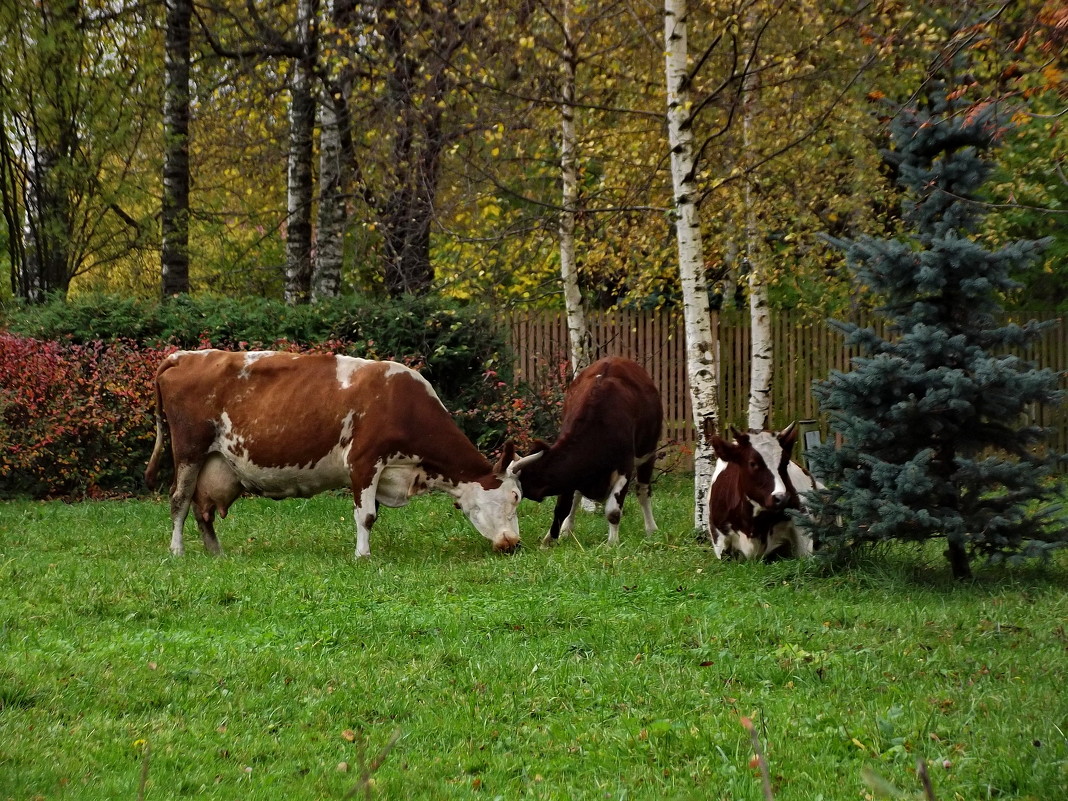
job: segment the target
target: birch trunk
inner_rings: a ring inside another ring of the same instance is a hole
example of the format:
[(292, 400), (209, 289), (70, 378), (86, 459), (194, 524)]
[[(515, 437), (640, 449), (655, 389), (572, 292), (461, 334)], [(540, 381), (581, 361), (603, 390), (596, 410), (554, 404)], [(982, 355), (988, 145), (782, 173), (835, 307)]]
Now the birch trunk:
[[(753, 175), (747, 175), (744, 194), (745, 218), (745, 251), (749, 269), (748, 279), (751, 333), (751, 349), (750, 386), (747, 425), (752, 430), (764, 430), (770, 426), (770, 408), (773, 373), (773, 345), (767, 287), (767, 269), (760, 246)], [(754, 118), (758, 112), (758, 77), (751, 69), (743, 78), (742, 149), (743, 164), (748, 169), (752, 163), (753, 133)], [(755, 28), (755, 19), (751, 14), (748, 19), (750, 31)]]
[(311, 284), (311, 299), (313, 303), (326, 299), (339, 297), (344, 253), (344, 237), (347, 220), (348, 162), (342, 142), (348, 125), (347, 102), (341, 89), (329, 86), (328, 93), (320, 107), (321, 120), (319, 198), (315, 261)]
[(592, 342), (586, 320), (578, 277), (574, 236), (577, 209), (578, 181), (576, 160), (577, 140), (574, 117), (577, 64), (578, 58), (572, 22), (572, 0), (564, 0), (563, 19), (564, 50), (561, 107), (561, 145), (562, 209), (559, 226), (560, 244), (560, 260), (573, 375), (591, 363)]
[(687, 368), (694, 422), (697, 436), (695, 455), (695, 526), (702, 531), (706, 527), (707, 511), (705, 500), (715, 461), (710, 439), (718, 430), (718, 373), (717, 344), (713, 339), (699, 218), (697, 209), (690, 91), (687, 60), (687, 0), (665, 0), (665, 29), (667, 116), (675, 210), (675, 221), (686, 340)]
[(189, 292), (188, 222), (190, 183), (189, 159), (190, 79), (192, 0), (166, 0), (165, 47), (164, 134), (163, 192), (161, 214), (162, 241), (161, 246), (161, 292), (164, 297)]
[[(320, 158), (318, 214), (315, 253), (311, 283), (311, 299), (313, 303), (340, 296), (344, 253), (344, 239), (349, 220), (348, 198), (351, 188), (352, 141), (350, 130), (351, 119), (348, 105), (352, 79), (352, 67), (344, 66), (333, 76), (327, 76), (324, 95), (320, 108)], [(354, 3), (350, 0), (331, 0), (328, 27), (335, 32), (346, 31), (355, 24)]]
[(312, 171), (313, 135), (315, 118), (314, 75), (314, 46), (318, 0), (297, 0), (297, 41), (300, 54), (294, 65), (290, 87), (291, 95), (287, 187), (287, 219), (285, 301), (290, 305), (307, 302), (310, 293), (312, 228), (311, 221), (313, 186)]

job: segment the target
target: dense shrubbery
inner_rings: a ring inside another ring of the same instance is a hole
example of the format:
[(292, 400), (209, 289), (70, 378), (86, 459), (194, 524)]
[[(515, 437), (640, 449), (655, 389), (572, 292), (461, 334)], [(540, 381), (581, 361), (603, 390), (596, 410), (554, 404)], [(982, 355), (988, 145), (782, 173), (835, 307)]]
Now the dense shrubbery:
[(266, 300), (179, 297), (160, 304), (115, 297), (97, 296), (6, 310), (0, 342), (0, 494), (21, 493), (39, 496), (76, 495), (136, 490), (154, 438), (152, 378), (156, 366), (168, 350), (211, 346), (232, 349), (270, 348), (330, 350), (356, 356), (402, 361), (423, 371), (470, 438), (487, 454), (497, 449), (508, 436), (528, 445), (531, 436), (551, 435), (561, 392), (554, 388), (537, 395), (514, 385), (505, 339), (488, 316), (436, 298), (408, 297), (391, 301), (346, 300), (294, 308)]
[(38, 496), (91, 495), (101, 491), (130, 491), (137, 487), (154, 438), (152, 376), (165, 351), (154, 348), (142, 348), (127, 342), (80, 344), (61, 344), (0, 333), (0, 490), (4, 495), (18, 493)]

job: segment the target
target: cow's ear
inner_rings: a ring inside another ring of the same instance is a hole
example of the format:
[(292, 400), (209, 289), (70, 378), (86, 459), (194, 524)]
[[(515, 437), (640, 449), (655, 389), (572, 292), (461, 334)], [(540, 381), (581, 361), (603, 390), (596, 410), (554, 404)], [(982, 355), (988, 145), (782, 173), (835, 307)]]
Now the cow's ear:
[(734, 442), (740, 445), (748, 445), (750, 442), (750, 432), (743, 432), (731, 425), (729, 428), (729, 432)]
[(717, 435), (713, 435), (711, 439), (711, 443), (716, 456), (724, 461), (731, 461), (733, 456), (736, 451), (736, 447)]
[(504, 445), (500, 456), (494, 467), (494, 473), (498, 475), (504, 474), (508, 467), (513, 461), (515, 457), (515, 447), (513, 441), (509, 440)]
[(541, 452), (550, 450), (551, 445), (545, 441), (540, 439), (534, 439), (533, 446), (530, 455)]

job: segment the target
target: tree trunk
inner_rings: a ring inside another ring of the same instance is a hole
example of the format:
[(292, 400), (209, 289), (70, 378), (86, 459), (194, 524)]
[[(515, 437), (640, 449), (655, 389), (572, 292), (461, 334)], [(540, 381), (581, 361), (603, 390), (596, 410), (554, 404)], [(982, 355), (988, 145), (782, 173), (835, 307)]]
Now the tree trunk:
[(161, 292), (164, 297), (190, 292), (189, 272), (188, 233), (190, 183), (189, 159), (190, 81), (192, 0), (166, 0), (164, 128), (163, 196), (161, 214), (162, 239), (161, 248)]
[(572, 25), (571, 0), (564, 0), (563, 21), (564, 50), (563, 61), (563, 82), (561, 98), (561, 148), (562, 208), (559, 227), (560, 243), (560, 260), (571, 355), (572, 372), (576, 374), (591, 363), (592, 342), (587, 324), (578, 276), (574, 235), (578, 193), (578, 181), (576, 161), (577, 138), (574, 121), (577, 62), (578, 58)]
[(294, 65), (290, 88), (291, 94), (287, 189), (287, 221), (285, 302), (290, 305), (308, 302), (310, 292), (311, 278), (312, 208), (313, 186), (312, 165), (315, 112), (314, 74), (318, 0), (297, 0), (297, 41), (300, 54)]
[(973, 577), (970, 565), (970, 561), (966, 549), (963, 544), (954, 541), (950, 541), (945, 555), (950, 563), (953, 577), (958, 580), (967, 580)]
[(27, 195), (26, 227), (28, 232), (28, 241), (22, 279), (23, 297), (32, 303), (43, 303), (53, 291), (65, 294), (69, 286), (71, 271), (69, 250), (71, 217), (70, 203), (63, 181), (61, 163), (71, 164), (70, 158), (59, 158), (50, 147), (33, 153), (33, 162), (30, 168)]
[[(423, 294), (428, 291), (433, 279), (433, 270), (430, 260), (430, 229), (433, 212), (433, 199), (426, 194), (432, 191), (429, 186), (422, 188), (406, 186), (394, 193), (385, 216), (385, 246), (387, 258), (385, 268), (385, 285), (390, 295), (411, 294)], [(427, 173), (417, 166), (408, 179), (420, 184), (419, 177)], [(437, 173), (435, 169), (432, 176), (436, 182)]]
[[(342, 67), (338, 75), (327, 77), (324, 97), (320, 107), (320, 162), (318, 219), (311, 291), (312, 303), (340, 296), (344, 252), (345, 233), (349, 220), (348, 198), (350, 193), (353, 155), (350, 127), (351, 120), (348, 102), (351, 83), (351, 67)], [(331, 28), (336, 31), (346, 31), (353, 23), (354, 0), (333, 0), (330, 9)]]
[(426, 293), (433, 280), (433, 269), (430, 260), (430, 230), (433, 217), (441, 154), (443, 149), (442, 114), (436, 102), (445, 96), (449, 83), (444, 69), (438, 68), (427, 92), (427, 111), (421, 110), (415, 103), (422, 93), (417, 87), (420, 68), (411, 57), (409, 40), (412, 35), (403, 25), (401, 15), (396, 13), (389, 21), (383, 36), (393, 67), (388, 80), (388, 104), (397, 125), (393, 149), (393, 190), (381, 210), (386, 260), (384, 267), (385, 288), (392, 295)]
[[(748, 280), (751, 336), (751, 353), (750, 386), (747, 424), (750, 430), (769, 429), (773, 373), (773, 344), (767, 287), (767, 267), (759, 240), (754, 185), (754, 177), (751, 173), (746, 176), (744, 195), (745, 219), (745, 252), (749, 270)], [(743, 78), (742, 113), (742, 150), (743, 168), (749, 173), (753, 163), (754, 136), (753, 131), (754, 119), (758, 111), (758, 79), (750, 63)], [(753, 32), (758, 23), (752, 10), (747, 16), (747, 27)]]
[(347, 101), (340, 87), (328, 87), (328, 95), (321, 104), (320, 165), (318, 223), (315, 260), (311, 291), (312, 302), (337, 297), (340, 293), (344, 248), (344, 235), (348, 219), (347, 206), (349, 154), (343, 144), (348, 129), (348, 116)]
[[(769, 429), (773, 374), (773, 344), (767, 286), (760, 268), (750, 261), (749, 294), (751, 336), (751, 361), (748, 418), (747, 426), (752, 430)], [(747, 225), (747, 238), (750, 229)]]
[(713, 339), (699, 218), (697, 210), (690, 89), (687, 62), (687, 0), (665, 0), (665, 33), (667, 104), (667, 116), (675, 210), (675, 221), (687, 351), (687, 368), (697, 440), (695, 454), (695, 527), (704, 530), (707, 517), (705, 498), (711, 479), (715, 461), (710, 437), (718, 431), (718, 375), (717, 344)]

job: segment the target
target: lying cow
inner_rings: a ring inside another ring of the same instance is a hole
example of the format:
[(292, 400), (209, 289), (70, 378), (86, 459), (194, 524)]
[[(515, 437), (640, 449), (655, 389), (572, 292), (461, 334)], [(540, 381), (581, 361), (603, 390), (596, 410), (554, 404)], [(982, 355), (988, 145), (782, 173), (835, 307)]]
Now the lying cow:
[(540, 503), (546, 496), (558, 496), (550, 529), (542, 544), (547, 546), (555, 543), (561, 534), (572, 530), (575, 511), (582, 496), (604, 504), (609, 527), (608, 543), (617, 544), (623, 502), (632, 479), (637, 483), (636, 493), (643, 512), (646, 533), (657, 531), (650, 504), (650, 485), (663, 418), (660, 396), (650, 377), (642, 367), (628, 359), (609, 357), (596, 362), (579, 373), (568, 387), (564, 399), (562, 424), (559, 436), (551, 446), (539, 441), (532, 453), (512, 464), (526, 497)]
[(789, 510), (803, 510), (801, 494), (816, 486), (813, 478), (790, 458), (799, 431), (793, 423), (779, 433), (765, 431), (742, 433), (732, 430), (734, 441), (729, 442), (717, 436), (712, 436), (712, 444), (718, 458), (709, 490), (707, 520), (710, 539), (717, 557), (722, 558), (725, 553), (738, 555), (746, 559), (790, 555), (801, 557), (810, 556), (813, 550), (812, 540), (796, 523)]
[(205, 548), (217, 554), (222, 552), (213, 527), (216, 511), (222, 518), (238, 495), (248, 492), (272, 498), (308, 497), (330, 489), (350, 487), (354, 496), (357, 557), (369, 556), (369, 534), (380, 504), (396, 508), (430, 489), (449, 493), (474, 526), (499, 551), (512, 551), (519, 543), (517, 509), (522, 493), (515, 477), (506, 469), (514, 453), (509, 444), (496, 467), (486, 460), (458, 428), (428, 382), (405, 365), (326, 354), (298, 354), (263, 351), (242, 353), (203, 350), (177, 352), (164, 359), (155, 375), (157, 440), (144, 477), (154, 487), (164, 446), (165, 425), (169, 426), (175, 473), (171, 491), (172, 553), (182, 555), (184, 522), (192, 504)]

